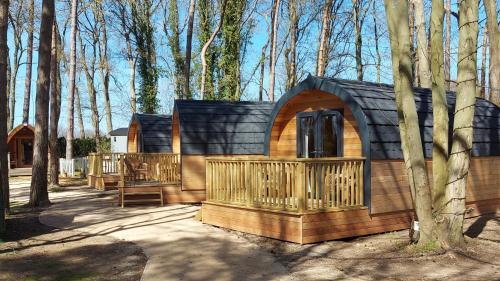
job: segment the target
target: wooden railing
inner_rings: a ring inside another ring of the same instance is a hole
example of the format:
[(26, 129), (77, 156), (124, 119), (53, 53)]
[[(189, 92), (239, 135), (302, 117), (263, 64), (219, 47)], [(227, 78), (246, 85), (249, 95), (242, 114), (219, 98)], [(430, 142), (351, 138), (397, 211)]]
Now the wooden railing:
[(261, 208), (301, 212), (308, 211), (331, 210), (363, 206), (363, 170), (364, 158), (329, 158), (307, 159), (287, 159), (256, 157), (258, 158), (218, 158), (207, 158), (207, 201)]
[(107, 174), (117, 174), (127, 179), (131, 171), (126, 170), (125, 159), (140, 163), (142, 167), (146, 167), (143, 179), (148, 180), (154, 180), (163, 183), (176, 183), (180, 181), (180, 158), (179, 154), (167, 153), (90, 153), (88, 164), (89, 175), (101, 177)]

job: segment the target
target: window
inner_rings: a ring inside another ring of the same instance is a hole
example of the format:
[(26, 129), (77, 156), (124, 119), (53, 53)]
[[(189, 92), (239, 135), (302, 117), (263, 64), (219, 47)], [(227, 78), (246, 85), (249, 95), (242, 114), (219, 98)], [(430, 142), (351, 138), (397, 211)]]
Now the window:
[(116, 135), (114, 138), (114, 142), (116, 142)]
[(335, 157), (339, 157), (343, 156), (343, 137), (342, 116), (342, 112), (338, 110), (326, 110), (322, 111), (297, 113), (297, 157), (304, 158)]

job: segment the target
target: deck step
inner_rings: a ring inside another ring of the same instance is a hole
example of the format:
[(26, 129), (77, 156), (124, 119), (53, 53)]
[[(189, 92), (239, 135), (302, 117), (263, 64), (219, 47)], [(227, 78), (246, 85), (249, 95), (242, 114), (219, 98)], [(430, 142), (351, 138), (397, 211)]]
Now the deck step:
[(124, 194), (125, 196), (130, 195), (159, 195), (160, 193), (160, 191), (152, 192), (145, 192), (141, 191), (137, 192), (133, 191), (134, 192), (125, 192)]
[(150, 202), (159, 202), (162, 200), (160, 199), (135, 199), (131, 200), (124, 200), (125, 203), (132, 203), (136, 202), (134, 203)]

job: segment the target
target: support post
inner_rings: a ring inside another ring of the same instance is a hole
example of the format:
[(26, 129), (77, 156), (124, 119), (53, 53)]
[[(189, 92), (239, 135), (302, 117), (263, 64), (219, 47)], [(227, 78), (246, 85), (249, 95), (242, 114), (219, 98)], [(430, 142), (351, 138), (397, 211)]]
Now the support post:
[(307, 205), (305, 175), (305, 163), (303, 162), (299, 162), (297, 167), (298, 167), (296, 182), (297, 189), (298, 211), (299, 213), (303, 212), (307, 209)]

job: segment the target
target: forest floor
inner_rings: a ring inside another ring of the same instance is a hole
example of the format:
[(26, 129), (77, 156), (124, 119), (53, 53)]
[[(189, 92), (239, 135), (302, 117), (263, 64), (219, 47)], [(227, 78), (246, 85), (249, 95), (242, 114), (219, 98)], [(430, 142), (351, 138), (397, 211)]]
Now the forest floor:
[[(448, 252), (417, 248), (408, 244), (408, 230), (308, 245), (300, 245), (204, 225), (193, 218), (199, 207), (194, 205), (171, 205), (164, 207), (145, 206), (141, 207), (117, 208), (114, 192), (99, 192), (83, 187), (71, 187), (71, 181), (66, 188), (52, 191), (50, 195), (54, 205), (40, 213), (39, 221), (36, 213), (20, 213), (9, 220), (10, 233), (5, 242), (0, 244), (0, 280), (140, 280), (159, 280), (361, 280), (500, 280), (500, 214), (487, 215), (466, 220), (467, 247), (463, 250)], [(29, 191), (29, 186), (22, 180), (12, 186), (14, 206), (19, 204)]]

